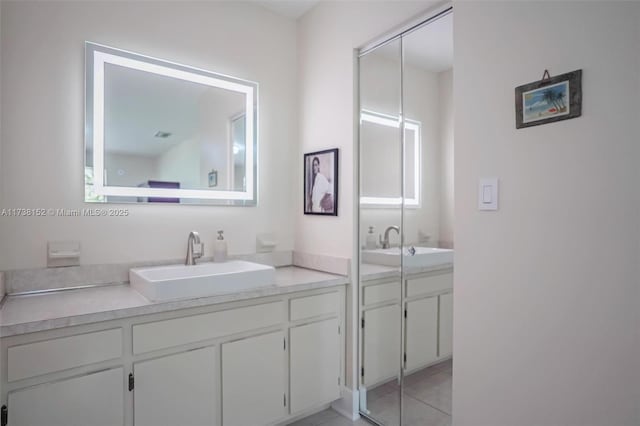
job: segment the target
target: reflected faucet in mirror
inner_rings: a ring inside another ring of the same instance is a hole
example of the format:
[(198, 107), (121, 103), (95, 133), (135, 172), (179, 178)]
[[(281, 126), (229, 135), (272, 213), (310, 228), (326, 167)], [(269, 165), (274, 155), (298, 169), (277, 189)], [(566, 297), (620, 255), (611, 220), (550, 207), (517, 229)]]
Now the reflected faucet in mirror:
[[(199, 235), (197, 231), (191, 231), (188, 238), (187, 249), (187, 253), (185, 263), (185, 265), (196, 265), (196, 259), (203, 257), (204, 252), (204, 243), (201, 243)], [(194, 247), (195, 243), (199, 245), (199, 250), (194, 252)]]
[(395, 230), (400, 236), (400, 231), (398, 226), (390, 226), (385, 230), (384, 234), (384, 238), (383, 240), (380, 236), (380, 245), (381, 243), (383, 249), (387, 249), (390, 248), (389, 235), (390, 230)]

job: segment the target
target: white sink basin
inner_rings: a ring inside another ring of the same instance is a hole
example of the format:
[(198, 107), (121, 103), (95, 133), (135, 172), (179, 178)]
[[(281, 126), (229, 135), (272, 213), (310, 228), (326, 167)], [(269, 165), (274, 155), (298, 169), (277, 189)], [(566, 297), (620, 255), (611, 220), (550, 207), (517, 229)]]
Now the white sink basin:
[[(445, 249), (422, 247), (415, 247), (415, 255), (409, 255), (408, 248), (404, 248), (404, 267), (428, 267), (446, 264), (453, 263), (454, 251), (450, 249)], [(363, 263), (367, 263), (390, 266), (400, 266), (401, 260), (401, 253), (398, 247), (386, 249), (362, 250), (362, 259)]]
[(130, 283), (132, 287), (151, 301), (161, 301), (174, 299), (195, 298), (236, 292), (273, 285), (275, 281), (275, 271), (273, 267), (240, 260), (233, 260), (219, 263), (206, 263), (188, 266), (184, 265), (177, 265), (137, 268), (131, 269), (129, 273)]

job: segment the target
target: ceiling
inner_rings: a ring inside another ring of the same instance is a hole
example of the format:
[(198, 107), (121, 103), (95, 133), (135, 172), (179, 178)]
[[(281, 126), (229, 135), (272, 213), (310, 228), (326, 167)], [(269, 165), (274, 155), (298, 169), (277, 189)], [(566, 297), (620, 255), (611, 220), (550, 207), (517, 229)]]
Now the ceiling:
[(321, 1), (319, 0), (256, 0), (255, 3), (277, 14), (295, 20), (299, 18)]
[[(177, 79), (109, 64), (105, 70), (105, 152), (154, 157), (161, 154), (188, 139), (204, 134), (211, 136), (214, 130), (203, 124), (211, 122), (210, 116), (229, 117), (243, 110), (245, 99), (243, 94)], [(155, 136), (158, 131), (171, 133), (170, 137), (160, 138)], [(226, 134), (219, 136), (226, 138)]]

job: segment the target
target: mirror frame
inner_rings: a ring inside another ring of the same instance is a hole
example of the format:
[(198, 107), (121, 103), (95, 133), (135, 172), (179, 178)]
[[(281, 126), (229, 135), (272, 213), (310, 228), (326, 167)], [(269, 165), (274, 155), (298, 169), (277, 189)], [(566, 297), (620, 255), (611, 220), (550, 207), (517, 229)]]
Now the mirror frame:
[[(93, 149), (93, 182), (88, 182), (85, 176), (85, 202), (107, 203), (110, 201), (88, 200), (86, 192), (90, 189), (98, 196), (118, 196), (119, 202), (146, 203), (139, 198), (178, 198), (181, 204), (203, 204), (253, 206), (257, 205), (258, 179), (258, 83), (175, 63), (90, 42), (85, 42), (85, 149), (84, 164), (87, 169), (87, 148), (90, 144)], [(216, 191), (204, 189), (178, 189), (111, 186), (105, 185), (104, 178), (104, 69), (106, 63), (125, 67), (241, 93), (245, 95), (246, 130), (245, 137), (246, 148), (245, 191)]]
[[(414, 183), (414, 197), (410, 198), (405, 198), (404, 205), (409, 208), (419, 208), (421, 205), (421, 193), (422, 189), (421, 182), (421, 122), (405, 118), (404, 121), (404, 130), (412, 130), (414, 133), (414, 168), (415, 172), (413, 177)], [(364, 121), (399, 129), (401, 124), (399, 118), (394, 116), (368, 110), (362, 109), (360, 116), (360, 126)], [(360, 196), (360, 203), (363, 207), (370, 208), (390, 208), (402, 205), (402, 197), (372, 197)], [(403, 135), (403, 144), (407, 142)], [(402, 150), (404, 151), (406, 157), (406, 150)]]

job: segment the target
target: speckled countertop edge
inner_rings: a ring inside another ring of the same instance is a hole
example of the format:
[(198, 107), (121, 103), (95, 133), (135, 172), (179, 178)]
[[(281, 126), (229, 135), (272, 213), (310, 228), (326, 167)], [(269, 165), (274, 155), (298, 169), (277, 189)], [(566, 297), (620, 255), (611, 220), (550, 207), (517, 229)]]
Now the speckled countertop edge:
[[(0, 310), (0, 338), (35, 332), (151, 314), (272, 296), (349, 284), (348, 277), (291, 266), (276, 269), (276, 283), (270, 286), (234, 293), (191, 299), (185, 299), (160, 302), (150, 302), (127, 284), (86, 289), (82, 289), (38, 295), (22, 296), (9, 296)], [(70, 312), (64, 312), (68, 307)]]
[[(360, 267), (360, 273), (362, 281), (370, 281), (380, 279), (392, 278), (397, 277), (398, 279), (401, 275), (399, 267), (395, 267), (370, 264), (362, 264)], [(417, 267), (407, 268), (406, 275), (416, 275), (441, 270), (454, 269), (454, 263), (448, 263), (427, 267)]]

